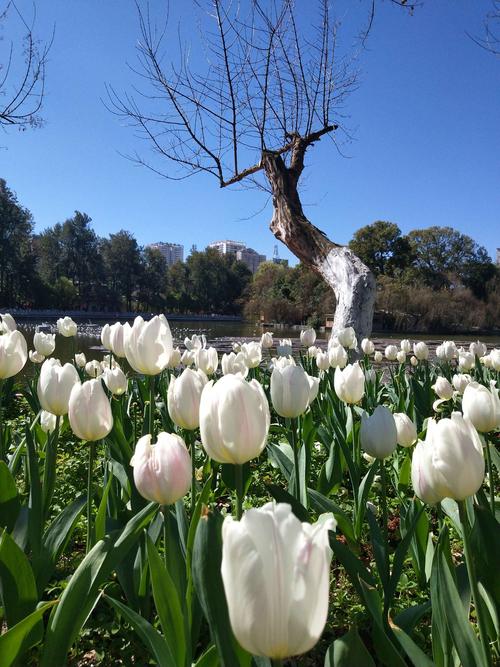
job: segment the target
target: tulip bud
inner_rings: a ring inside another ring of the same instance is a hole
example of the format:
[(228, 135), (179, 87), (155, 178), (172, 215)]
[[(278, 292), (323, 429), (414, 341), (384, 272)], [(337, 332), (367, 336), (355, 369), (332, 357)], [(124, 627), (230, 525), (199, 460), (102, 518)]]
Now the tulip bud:
[(111, 369), (107, 369), (104, 373), (104, 381), (109, 391), (114, 395), (119, 396), (123, 394), (127, 391), (128, 387), (128, 382), (126, 377), (123, 371), (118, 367)]
[(134, 370), (145, 375), (157, 375), (167, 367), (173, 348), (172, 337), (169, 325), (164, 315), (154, 316), (150, 321), (145, 322), (141, 316), (135, 318), (133, 326), (126, 324), (124, 328), (124, 351), (128, 362)]
[(330, 516), (323, 514), (315, 524), (301, 523), (291, 510), (291, 505), (268, 503), (262, 507), (246, 511), (239, 522), (227, 516), (222, 527), (223, 551), (221, 571), (232, 630), (240, 645), (252, 654), (278, 660), (308, 652), (322, 635), (328, 614), (330, 569), (332, 554), (329, 544), (328, 531), (335, 530), (335, 520)]
[(429, 355), (429, 349), (426, 343), (422, 341), (413, 344), (413, 349), (415, 357), (420, 361), (428, 359)]
[(407, 354), (411, 352), (411, 344), (410, 340), (406, 339), (402, 339), (400, 343), (400, 347), (401, 351)]
[(172, 377), (169, 384), (167, 396), (168, 410), (172, 421), (179, 427), (189, 430), (195, 430), (199, 425), (199, 416), (201, 395), (208, 379), (203, 371), (186, 368), (178, 378)]
[(345, 368), (348, 361), (348, 355), (346, 351), (342, 345), (334, 344), (329, 347), (328, 351), (329, 363), (332, 368)]
[(308, 328), (300, 331), (300, 339), (302, 346), (307, 347), (314, 345), (316, 338), (316, 331), (312, 328)]
[(412, 355), (410, 359), (410, 362), (413, 367), (416, 367), (418, 364), (418, 360), (416, 356)]
[(174, 369), (180, 366), (182, 355), (179, 347), (177, 347), (172, 350), (168, 363), (167, 367), (170, 369)]
[(82, 384), (78, 383), (73, 386), (69, 400), (68, 416), (71, 427), (76, 436), (83, 440), (90, 441), (96, 441), (105, 437), (110, 433), (113, 426), (113, 418), (110, 404), (99, 378), (86, 381)]
[(364, 395), (364, 383), (365, 379), (364, 374), (357, 361), (353, 365), (349, 364), (346, 368), (342, 370), (337, 366), (334, 377), (334, 385), (337, 396), (343, 401), (350, 404), (358, 403)]
[(217, 350), (213, 347), (207, 348), (201, 348), (196, 350), (195, 355), (195, 364), (198, 369), (203, 371), (206, 375), (210, 375), (214, 374), (218, 367), (218, 357)]
[(75, 361), (76, 365), (80, 368), (84, 368), (86, 364), (86, 357), (84, 353), (78, 353), (76, 354), (75, 355)]
[(406, 361), (406, 354), (403, 350), (399, 350), (397, 353), (396, 357), (397, 361), (401, 364), (404, 364)]
[(31, 362), (37, 364), (41, 364), (45, 360), (45, 356), (36, 351), (30, 350), (29, 353), (29, 358)]
[(56, 415), (54, 415), (49, 412), (42, 410), (40, 414), (40, 424), (42, 431), (46, 433), (50, 433), (54, 431), (56, 427), (57, 419)]
[(85, 371), (91, 378), (95, 378), (102, 374), (103, 370), (100, 362), (94, 359), (86, 363), (85, 367)]
[(267, 349), (271, 348), (273, 345), (273, 333), (269, 332), (264, 332), (261, 337), (261, 344), (262, 348)]
[(374, 362), (377, 363), (381, 363), (383, 360), (383, 355), (381, 351), (376, 351), (374, 354)]
[(370, 417), (365, 412), (362, 417), (360, 432), (360, 442), (363, 450), (375, 458), (379, 459), (383, 459), (391, 455), (396, 448), (398, 434), (395, 420), (392, 414), (387, 407), (379, 405)]
[(102, 344), (105, 349), (110, 350), (110, 326), (107, 322), (103, 327), (101, 331), (101, 340)]
[(12, 315), (8, 313), (3, 313), (5, 314), (0, 314), (0, 334), (10, 333), (11, 332), (17, 330), (17, 325)]
[(66, 363), (63, 367), (58, 359), (50, 358), (42, 364), (38, 381), (37, 390), (38, 397), (42, 408), (55, 415), (62, 416), (68, 412), (68, 405), (71, 392), (74, 385), (79, 382), (79, 377), (75, 368), (72, 364)]
[(36, 351), (41, 355), (46, 357), (51, 355), (55, 349), (55, 334), (47, 334), (43, 332), (35, 332), (33, 339), (33, 344)]
[(394, 361), (397, 359), (398, 349), (396, 346), (391, 344), (392, 345), (388, 345), (385, 349), (385, 357), (390, 361)]
[(327, 352), (319, 351), (318, 352), (316, 356), (316, 364), (319, 370), (326, 371), (330, 367), (329, 356)]
[(500, 426), (500, 401), (496, 385), (496, 381), (492, 380), (490, 383), (490, 389), (476, 382), (470, 382), (463, 392), (462, 407), (464, 416), (469, 419), (477, 430), (485, 433), (493, 430)]
[(248, 375), (248, 368), (246, 364), (246, 359), (245, 355), (241, 352), (236, 353), (232, 352), (231, 353), (223, 355), (221, 361), (221, 366), (223, 375), (232, 374), (236, 374), (238, 373), (245, 377)]
[(178, 435), (162, 432), (158, 434), (157, 444), (151, 445), (151, 434), (144, 435), (138, 441), (130, 464), (133, 468), (134, 480), (138, 491), (146, 499), (164, 506), (173, 504), (188, 492), (191, 482), (191, 457), (182, 438)]
[[(211, 381), (203, 388), (200, 404), (200, 430), (203, 447), (211, 458), (222, 463), (242, 464), (260, 455), (265, 446), (270, 423), (269, 406), (264, 392), (259, 382), (252, 380), (248, 383), (241, 376), (229, 374), (223, 377), (215, 383)], [(309, 393), (309, 382), (307, 386)]]
[(241, 352), (244, 356), (246, 360), (246, 364), (249, 368), (253, 368), (258, 367), (262, 359), (262, 349), (260, 343), (252, 341), (248, 343), (243, 343), (241, 346)]
[(281, 339), (279, 345), (276, 346), (278, 356), (285, 357), (292, 355), (292, 344), (291, 339)]
[(459, 501), (475, 494), (483, 483), (485, 467), (481, 441), (477, 432), (469, 419), (464, 419), (460, 413), (453, 412), (450, 419), (445, 418), (437, 422), (430, 418), (427, 423), (427, 432), (425, 442), (419, 441), (413, 453), (412, 464), (412, 482), (416, 495), (425, 502), (432, 504), (438, 502), (447, 497)]
[(417, 432), (416, 427), (412, 420), (404, 413), (394, 413), (393, 417), (396, 424), (397, 432), (397, 444), (406, 448), (410, 447), (417, 441)]
[(455, 390), (461, 394), (463, 394), (468, 384), (472, 381), (472, 377), (467, 374), (455, 374), (452, 379), (452, 383)]
[(366, 338), (362, 340), (361, 344), (361, 348), (364, 354), (368, 355), (366, 356), (372, 356), (375, 351), (375, 347), (374, 343), (370, 339)]
[(63, 318), (59, 318), (57, 321), (57, 328), (59, 333), (65, 337), (71, 337), (76, 336), (77, 332), (77, 326), (70, 316), (66, 316)]
[(435, 392), (440, 399), (447, 400), (451, 399), (453, 396), (453, 388), (449, 381), (445, 377), (437, 376), (435, 384), (431, 386)]
[(357, 346), (357, 341), (355, 331), (352, 327), (348, 327), (341, 329), (335, 333), (335, 338), (340, 345), (345, 348), (349, 349), (353, 349)]
[(275, 410), (280, 416), (285, 417), (294, 418), (305, 412), (309, 404), (310, 392), (310, 386), (308, 376), (301, 366), (293, 366), (289, 365), (284, 368), (275, 367), (271, 376), (270, 387), (272, 403)]
[[(16, 375), (24, 366), (28, 358), (28, 353), (26, 340), (20, 332), (15, 329), (0, 335), (0, 379), (5, 379)], [(2, 317), (5, 319), (5, 315)]]

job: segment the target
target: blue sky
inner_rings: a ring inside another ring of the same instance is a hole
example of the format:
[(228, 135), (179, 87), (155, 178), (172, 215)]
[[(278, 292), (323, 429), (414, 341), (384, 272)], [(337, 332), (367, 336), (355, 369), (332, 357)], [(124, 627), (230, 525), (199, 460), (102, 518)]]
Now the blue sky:
[[(302, 196), (307, 217), (338, 243), (347, 243), (356, 229), (378, 219), (395, 221), (404, 232), (432, 225), (450, 225), (472, 236), (493, 255), (500, 242), (500, 59), (479, 48), (465, 33), (481, 34), (483, 18), (491, 6), (489, 0), (425, 0), (411, 17), (386, 0), (380, 3), (366, 50), (361, 54), (359, 86), (344, 106), (353, 141), (343, 146), (343, 158), (328, 140), (317, 143), (307, 156)], [(149, 149), (121, 120), (108, 112), (102, 102), (106, 82), (127, 90), (136, 81), (126, 65), (135, 61), (135, 45), (140, 33), (133, 0), (53, 0), (37, 3), (36, 32), (42, 38), (49, 36), (55, 24), (55, 37), (48, 64), (46, 96), (43, 110), (44, 128), (22, 132), (11, 129), (0, 133), (0, 175), (17, 194), (20, 202), (32, 211), (38, 231), (71, 216), (75, 209), (89, 213), (100, 236), (125, 228), (133, 232), (141, 245), (160, 240), (182, 243), (187, 251), (194, 243), (201, 249), (214, 239), (227, 238), (240, 240), (271, 257), (276, 241), (267, 227), (273, 210), (261, 192), (219, 189), (215, 180), (201, 175), (179, 182), (168, 181), (122, 158), (120, 153), (142, 152), (147, 158)], [(190, 0), (171, 0), (171, 25), (175, 33), (179, 19), (184, 33), (196, 39)], [(337, 5), (345, 26), (344, 47), (349, 46), (349, 31), (369, 5), (368, 0), (345, 0)], [(10, 21), (3, 42), (20, 34), (16, 21)], [(29, 17), (33, 9), (32, 0), (17, 0), (18, 7)], [(175, 57), (176, 38), (166, 41), (167, 55)], [(286, 248), (279, 243), (280, 257), (291, 257)], [(159, 11), (164, 2), (151, 0), (152, 9)]]

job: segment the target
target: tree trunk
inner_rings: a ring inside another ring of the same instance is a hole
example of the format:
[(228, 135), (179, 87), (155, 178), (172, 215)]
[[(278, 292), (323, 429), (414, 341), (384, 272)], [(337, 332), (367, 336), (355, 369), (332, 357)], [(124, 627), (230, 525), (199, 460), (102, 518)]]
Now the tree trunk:
[(283, 242), (299, 260), (319, 273), (335, 293), (336, 305), (332, 334), (345, 327), (354, 327), (359, 340), (371, 334), (376, 288), (375, 278), (366, 265), (349, 248), (334, 243), (328, 239), (324, 233), (308, 221), (304, 214), (298, 193), (297, 184), (304, 165), (303, 161), (306, 148), (310, 143), (296, 136), (296, 145), (292, 153), (290, 167), (287, 166), (280, 155), (269, 151), (264, 151), (262, 157), (262, 166), (272, 189), (274, 210), (270, 228), (276, 238)]

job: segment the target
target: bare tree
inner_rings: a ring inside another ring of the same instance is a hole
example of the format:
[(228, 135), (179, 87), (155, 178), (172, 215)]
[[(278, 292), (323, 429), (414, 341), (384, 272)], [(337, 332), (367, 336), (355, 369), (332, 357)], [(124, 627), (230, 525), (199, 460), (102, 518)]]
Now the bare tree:
[(500, 56), (500, 0), (491, 0), (491, 10), (487, 13), (483, 23), (484, 31), (483, 37), (475, 37), (469, 34), (469, 36), (478, 45), (495, 55)]
[[(303, 29), (304, 17), (298, 17), (293, 0), (249, 0), (245, 3), (228, 0), (211, 0), (209, 13), (214, 30), (205, 33), (207, 69), (203, 72), (192, 71), (189, 49), (179, 46), (180, 57), (177, 65), (166, 64), (163, 49), (166, 27), (159, 29), (153, 25), (148, 12), (138, 7), (141, 35), (138, 46), (139, 66), (132, 69), (145, 87), (121, 96), (110, 86), (108, 90), (111, 109), (132, 122), (175, 171), (166, 173), (136, 154), (133, 159), (168, 178), (179, 179), (201, 172), (214, 176), (221, 188), (245, 182), (270, 191), (274, 209), (270, 229), (302, 262), (316, 270), (332, 288), (336, 297), (334, 330), (352, 325), (360, 337), (371, 332), (375, 292), (375, 279), (369, 269), (346, 247), (336, 244), (305, 217), (298, 189), (308, 149), (325, 136), (333, 138), (342, 117), (342, 103), (357, 81), (351, 62), (338, 56), (336, 46), (338, 25), (331, 17), (328, 0), (317, 0), (316, 26)], [(373, 22), (373, 11), (363, 35), (363, 42)], [(395, 4), (407, 5), (404, 0)]]
[(21, 129), (38, 126), (42, 123), (39, 113), (43, 101), (45, 85), (45, 69), (48, 55), (52, 41), (41, 45), (35, 38), (33, 31), (35, 12), (31, 24), (26, 21), (14, 1), (10, 0), (0, 12), (0, 28), (10, 21), (20, 20), (24, 30), (22, 45), (16, 50), (14, 42), (10, 42), (2, 52), (0, 63), (0, 125), (7, 126), (16, 126)]

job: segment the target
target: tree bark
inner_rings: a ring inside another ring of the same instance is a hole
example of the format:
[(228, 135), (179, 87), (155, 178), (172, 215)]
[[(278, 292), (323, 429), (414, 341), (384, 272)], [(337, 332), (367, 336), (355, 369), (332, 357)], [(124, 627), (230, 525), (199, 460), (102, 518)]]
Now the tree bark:
[(300, 175), (304, 167), (304, 155), (308, 146), (320, 137), (306, 138), (295, 136), (295, 144), (291, 154), (290, 166), (286, 165), (281, 155), (270, 151), (264, 151), (262, 155), (262, 165), (272, 190), (274, 210), (270, 228), (276, 238), (283, 242), (298, 259), (321, 275), (335, 293), (336, 305), (332, 334), (345, 327), (354, 327), (359, 340), (371, 334), (376, 288), (375, 278), (367, 266), (348, 248), (330, 241), (324, 233), (306, 219), (302, 207), (297, 186)]

